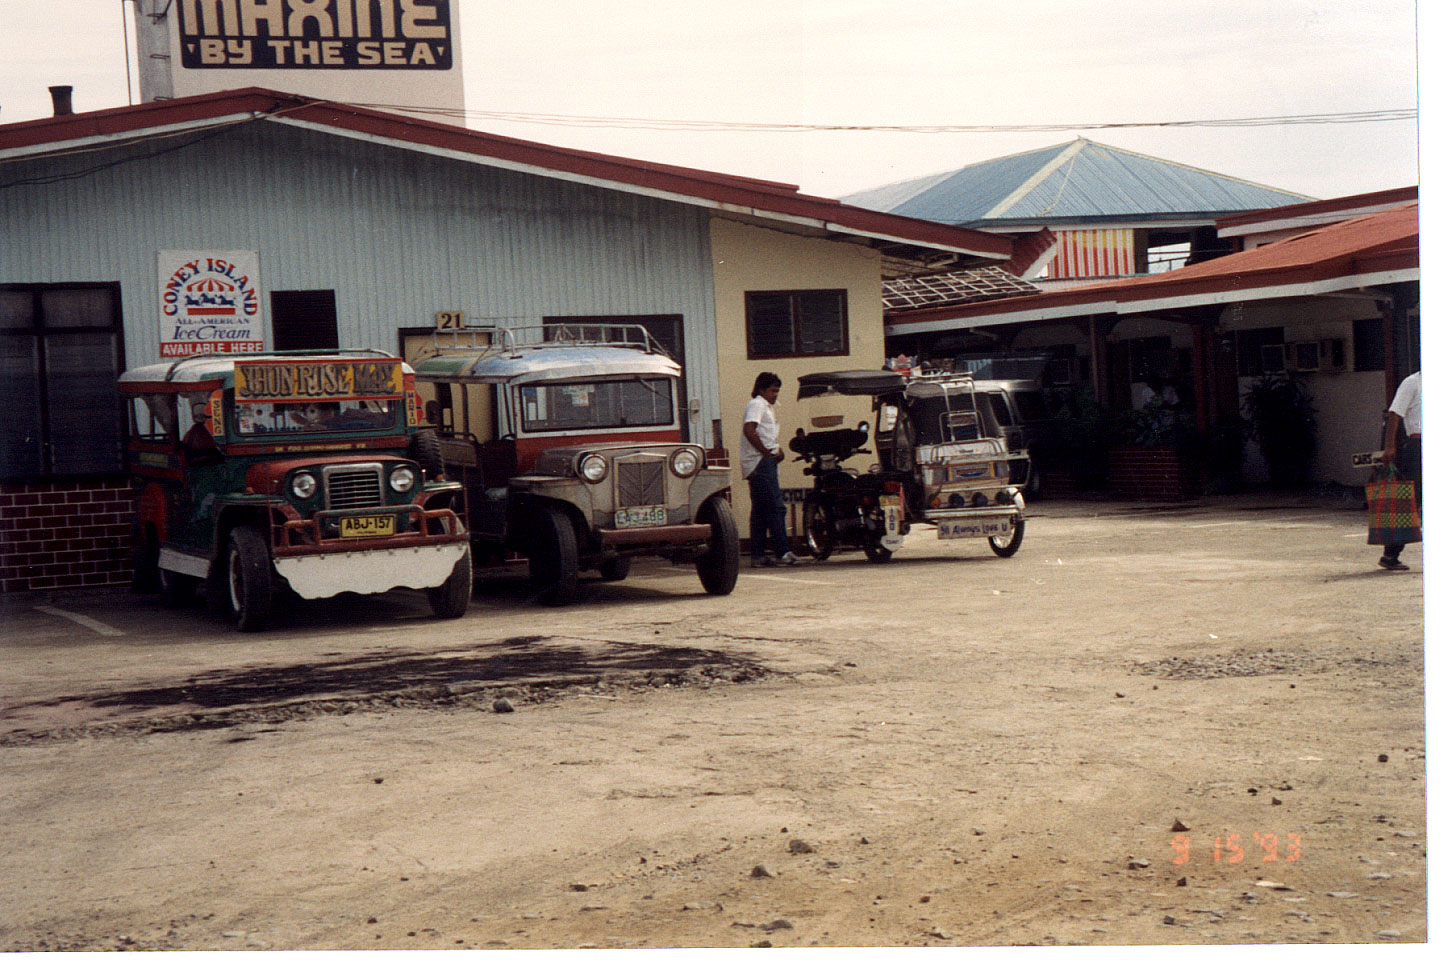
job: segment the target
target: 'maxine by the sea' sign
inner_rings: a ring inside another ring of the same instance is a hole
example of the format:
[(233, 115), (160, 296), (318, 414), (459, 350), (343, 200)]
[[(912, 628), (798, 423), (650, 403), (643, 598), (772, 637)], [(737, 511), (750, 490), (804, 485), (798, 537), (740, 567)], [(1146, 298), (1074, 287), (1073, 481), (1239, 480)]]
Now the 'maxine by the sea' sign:
[(450, 0), (178, 0), (181, 64), (188, 69), (449, 70), (454, 56)]
[(141, 96), (146, 102), (257, 87), (329, 101), (424, 111), (428, 120), (463, 124), (464, 96), (459, 2), (453, 0), (160, 0), (134, 5)]
[(264, 349), (257, 251), (158, 251), (158, 302), (160, 326), (160, 355), (163, 359), (207, 353), (259, 353)]

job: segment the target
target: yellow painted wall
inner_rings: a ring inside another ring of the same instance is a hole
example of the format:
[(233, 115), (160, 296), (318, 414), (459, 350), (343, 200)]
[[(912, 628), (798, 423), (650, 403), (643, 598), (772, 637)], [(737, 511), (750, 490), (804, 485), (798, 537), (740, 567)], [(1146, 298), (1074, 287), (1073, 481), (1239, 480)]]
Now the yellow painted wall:
[[(716, 217), (711, 219), (711, 246), (714, 265), (719, 377), (724, 444), (731, 457), (732, 496), (742, 539), (749, 536), (749, 491), (740, 471), (739, 460), (743, 414), (756, 376), (763, 371), (774, 372), (784, 381), (776, 411), (787, 461), (780, 468), (781, 487), (806, 487), (810, 481), (787, 447), (798, 426), (808, 428), (795, 399), (798, 375), (841, 369), (880, 369), (884, 360), (881, 263), (879, 253), (860, 245), (795, 236)], [(849, 342), (849, 355), (760, 360), (747, 360), (745, 292), (766, 290), (847, 289)], [(843, 411), (847, 428), (872, 417), (868, 398), (846, 398), (842, 408), (827, 400), (827, 413)], [(864, 471), (874, 457), (857, 457), (845, 462)], [(798, 509), (794, 510), (792, 532), (798, 533)]]

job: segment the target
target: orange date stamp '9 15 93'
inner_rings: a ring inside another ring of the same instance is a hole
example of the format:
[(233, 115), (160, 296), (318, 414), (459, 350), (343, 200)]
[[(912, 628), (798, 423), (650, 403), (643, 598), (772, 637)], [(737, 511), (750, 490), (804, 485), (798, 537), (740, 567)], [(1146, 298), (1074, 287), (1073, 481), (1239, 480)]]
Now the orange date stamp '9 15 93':
[[(1240, 864), (1245, 860), (1246, 854), (1241, 835), (1235, 832), (1226, 836), (1215, 836), (1213, 846), (1212, 859), (1214, 863)], [(1273, 863), (1281, 860), (1281, 841), (1277, 834), (1253, 832), (1253, 839), (1260, 847), (1261, 863)], [(1191, 837), (1182, 834), (1171, 838), (1170, 845), (1176, 854), (1172, 862), (1177, 865), (1190, 863), (1192, 846)], [(1295, 862), (1301, 859), (1301, 835), (1296, 833), (1286, 833), (1284, 862)]]

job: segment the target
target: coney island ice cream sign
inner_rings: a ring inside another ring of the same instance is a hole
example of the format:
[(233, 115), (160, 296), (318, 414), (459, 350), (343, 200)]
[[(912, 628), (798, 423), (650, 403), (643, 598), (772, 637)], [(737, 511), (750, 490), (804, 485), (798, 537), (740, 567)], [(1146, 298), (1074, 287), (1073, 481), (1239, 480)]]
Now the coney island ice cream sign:
[(260, 311), (258, 256), (254, 251), (201, 252), (159, 251), (159, 272), (160, 357), (167, 358), (207, 353), (256, 353), (264, 350), (262, 317)]
[(451, 0), (178, 0), (181, 62), (186, 69), (372, 69), (449, 70), (453, 64)]

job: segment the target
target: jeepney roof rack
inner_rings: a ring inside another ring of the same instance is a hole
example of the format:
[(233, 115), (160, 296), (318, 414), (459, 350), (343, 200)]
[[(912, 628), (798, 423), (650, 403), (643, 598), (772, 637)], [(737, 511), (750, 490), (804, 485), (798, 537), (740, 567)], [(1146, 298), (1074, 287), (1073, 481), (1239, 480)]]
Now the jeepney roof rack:
[(437, 356), (450, 352), (477, 354), (477, 358), (499, 355), (519, 356), (523, 351), (590, 346), (629, 348), (674, 359), (642, 324), (577, 321), (572, 323), (554, 323), (511, 326), (488, 324), (433, 330), (432, 345)]
[(909, 382), (932, 382), (958, 380), (974, 381), (974, 376), (968, 371), (934, 371), (930, 372), (919, 372), (911, 373), (908, 377)]
[(312, 348), (308, 349), (241, 354), (223, 354), (214, 352), (191, 355), (180, 359), (171, 364), (166, 373), (165, 382), (172, 381), (180, 369), (188, 363), (207, 361), (213, 362), (217, 358), (229, 358), (240, 360), (281, 357), (327, 356), (341, 354), (359, 354), (372, 355), (389, 359), (399, 359), (394, 353), (374, 348)]

